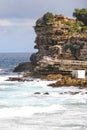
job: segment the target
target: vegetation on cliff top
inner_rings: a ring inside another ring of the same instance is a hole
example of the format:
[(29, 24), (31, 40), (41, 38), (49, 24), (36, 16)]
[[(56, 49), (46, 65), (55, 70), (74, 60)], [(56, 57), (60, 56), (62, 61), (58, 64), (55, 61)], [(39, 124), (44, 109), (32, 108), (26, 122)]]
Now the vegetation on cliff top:
[[(79, 33), (87, 32), (87, 9), (83, 9), (85, 8), (81, 9), (75, 9), (75, 12), (74, 10), (73, 15), (76, 19), (76, 23), (70, 22), (72, 21), (67, 21), (63, 23), (63, 25), (67, 25), (69, 28), (70, 26), (69, 33), (71, 35), (76, 32)], [(53, 15), (53, 13), (49, 12), (47, 12), (47, 13), (43, 15), (44, 16), (36, 21), (36, 25), (42, 25), (40, 26), (45, 25), (46, 26), (54, 24), (55, 19), (61, 17), (65, 17), (62, 15)]]
[(74, 17), (76, 17), (76, 19), (83, 22), (86, 27), (87, 25), (87, 9), (83, 8), (81, 9), (75, 9), (74, 13), (73, 14)]
[(52, 13), (48, 12), (45, 14), (44, 13), (43, 20), (44, 24), (47, 25), (52, 24), (53, 23), (54, 15)]
[(48, 12), (44, 14), (42, 18), (40, 18), (36, 21), (36, 25), (47, 25), (45, 26), (52, 24), (53, 23), (54, 15), (50, 12)]
[(83, 8), (81, 9), (75, 9), (74, 13), (73, 11), (73, 16), (75, 17), (77, 21), (81, 21), (83, 24), (82, 28), (81, 29), (82, 32), (87, 32), (87, 9)]

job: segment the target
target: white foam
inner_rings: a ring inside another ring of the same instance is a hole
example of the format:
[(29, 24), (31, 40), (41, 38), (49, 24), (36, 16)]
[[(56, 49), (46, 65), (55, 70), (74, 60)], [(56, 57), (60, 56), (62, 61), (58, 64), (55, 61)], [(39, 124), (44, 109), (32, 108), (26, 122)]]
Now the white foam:
[(36, 113), (52, 113), (58, 110), (62, 110), (65, 109), (63, 106), (59, 105), (53, 105), (51, 106), (41, 107), (37, 106), (23, 107), (8, 108), (1, 108), (0, 111), (0, 118), (5, 118), (20, 117), (27, 117), (31, 116)]
[(6, 81), (5, 80), (9, 77), (7, 76), (0, 76), (0, 82)]
[(4, 69), (0, 69), (0, 72), (4, 71), (2, 70)]
[(6, 71), (6, 69), (1, 69), (0, 67), (0, 73), (5, 73)]

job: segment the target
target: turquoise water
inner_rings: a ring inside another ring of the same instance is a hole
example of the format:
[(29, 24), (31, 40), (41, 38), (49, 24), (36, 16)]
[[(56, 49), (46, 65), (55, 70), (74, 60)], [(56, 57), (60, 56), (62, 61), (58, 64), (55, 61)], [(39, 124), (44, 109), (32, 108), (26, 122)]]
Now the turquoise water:
[[(4, 54), (0, 54), (0, 130), (86, 130), (87, 128), (87, 93), (86, 95), (87, 89), (79, 89), (72, 86), (73, 87), (67, 88), (69, 87), (58, 88), (54, 88), (48, 87), (48, 84), (52, 82), (53, 81), (48, 81), (37, 79), (32, 79), (32, 81), (28, 82), (18, 82), (4, 81), (9, 78), (7, 77), (15, 76), (17, 77), (18, 75), (11, 72), (14, 67), (15, 66), (19, 63), (23, 61), (28, 61), (29, 57), (29, 55), (25, 53), (18, 54), (14, 54), (10, 53), (10, 54), (2, 53)], [(71, 95), (70, 92), (79, 92), (79, 93), (75, 95)], [(50, 93), (46, 96), (45, 94), (46, 92)], [(39, 95), (34, 93), (39, 92)], [(65, 94), (60, 94), (63, 93)]]

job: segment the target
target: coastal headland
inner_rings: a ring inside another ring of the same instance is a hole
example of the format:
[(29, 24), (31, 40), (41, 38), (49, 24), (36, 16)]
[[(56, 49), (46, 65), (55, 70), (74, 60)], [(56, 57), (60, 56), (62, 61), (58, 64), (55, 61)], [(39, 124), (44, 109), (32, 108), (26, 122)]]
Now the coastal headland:
[[(54, 15), (51, 13), (47, 12), (47, 13), (42, 16), (44, 17), (39, 18), (36, 22), (36, 26), (35, 24), (34, 28), (36, 35), (35, 44), (34, 48), (38, 50), (37, 52), (32, 54), (30, 58), (30, 62), (24, 63), (19, 64), (14, 70), (14, 72), (20, 72), (22, 71), (29, 72), (30, 75), (44, 79), (51, 80), (58, 80), (58, 81), (54, 84), (52, 84), (50, 85), (54, 87), (63, 86), (76, 86), (87, 87), (87, 80), (86, 76), (85, 79), (79, 79), (75, 77), (72, 77), (72, 72), (76, 70), (85, 70), (85, 75), (87, 75), (87, 25), (81, 21), (77, 19), (71, 19), (66, 17), (62, 15)], [(60, 79), (62, 80), (59, 81), (59, 79)], [(26, 77), (28, 76), (27, 74)]]

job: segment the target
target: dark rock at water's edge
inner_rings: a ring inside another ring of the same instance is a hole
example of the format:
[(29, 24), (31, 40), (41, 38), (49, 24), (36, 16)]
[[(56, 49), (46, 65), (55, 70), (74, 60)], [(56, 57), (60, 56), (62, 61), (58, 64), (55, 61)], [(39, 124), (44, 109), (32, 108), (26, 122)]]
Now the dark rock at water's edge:
[[(33, 94), (37, 95), (42, 94), (40, 92), (36, 92)], [(47, 92), (43, 93), (43, 95), (50, 95), (48, 94), (50, 93)]]
[(42, 94), (40, 92), (36, 92), (33, 94), (37, 95)]
[(34, 80), (30, 79), (29, 79), (21, 77), (10, 77), (5, 81), (14, 81), (23, 82), (28, 81), (26, 82), (32, 81)]
[(14, 68), (13, 72), (24, 72), (32, 70), (33, 64), (32, 66), (31, 62), (22, 62), (24, 63), (20, 63), (19, 65)]
[(49, 94), (48, 92), (46, 92), (42, 94), (46, 95), (50, 95)]

